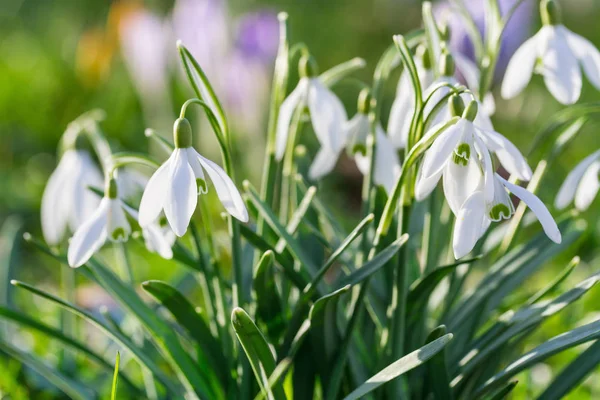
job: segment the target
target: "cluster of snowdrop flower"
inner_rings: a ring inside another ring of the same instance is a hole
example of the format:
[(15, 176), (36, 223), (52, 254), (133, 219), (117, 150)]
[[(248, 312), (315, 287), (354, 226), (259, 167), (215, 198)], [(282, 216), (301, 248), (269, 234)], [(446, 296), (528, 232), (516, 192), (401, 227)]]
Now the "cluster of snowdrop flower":
[[(296, 139), (290, 136), (291, 122), (308, 116), (320, 146), (308, 173), (310, 180), (319, 180), (331, 172), (345, 149), (363, 175), (372, 175), (374, 184), (382, 186), (390, 196), (399, 188), (403, 173), (401, 160), (405, 159), (415, 145), (414, 139), (427, 142), (414, 184), (414, 197), (418, 202), (428, 197), (442, 180), (445, 197), (456, 220), (452, 242), (455, 257), (459, 259), (471, 252), (492, 223), (511, 218), (515, 212), (510, 193), (522, 200), (538, 218), (546, 235), (556, 243), (561, 243), (561, 234), (551, 214), (539, 198), (526, 189), (504, 178), (497, 171), (498, 163), (515, 179), (526, 182), (532, 178), (531, 168), (516, 146), (495, 130), (490, 117), (495, 111), (493, 95), (479, 92), (481, 74), (474, 63), (448, 46), (448, 32), (440, 32), (432, 16), (425, 22), (429, 37), (428, 44), (420, 43), (413, 58), (414, 71), (405, 66), (401, 74), (386, 130), (379, 121), (370, 89), (366, 88), (359, 93), (356, 114), (349, 119), (344, 105), (319, 74), (316, 61), (304, 52), (298, 63), (300, 79), (296, 87), (281, 104), (275, 126), (275, 159), (281, 161)], [(81, 266), (108, 241), (125, 242), (132, 233), (130, 219), (138, 222), (148, 249), (170, 260), (175, 239), (186, 233), (200, 196), (208, 192), (207, 174), (226, 212), (240, 221), (247, 222), (249, 218), (244, 202), (233, 181), (220, 166), (200, 155), (192, 146), (192, 128), (183, 115), (174, 123), (174, 151), (149, 179), (100, 159), (104, 169), (103, 175), (88, 152), (78, 148), (71, 132), (58, 166), (50, 178), (42, 199), (42, 230), (47, 243), (56, 247), (69, 230), (73, 234), (68, 251), (68, 263), (73, 267)], [(549, 90), (561, 103), (569, 104), (578, 100), (581, 89), (581, 67), (594, 85), (600, 89), (600, 53), (589, 42), (560, 25), (557, 6), (553, 0), (542, 0), (541, 7), (544, 28), (518, 50), (509, 64), (501, 92), (504, 97), (513, 97), (525, 87), (534, 71), (543, 74)], [(574, 200), (576, 208), (585, 210), (599, 191), (600, 150), (584, 160), (569, 174), (555, 201), (556, 208), (563, 209)], [(135, 185), (144, 189), (138, 211), (127, 202)], [(421, 137), (415, 136), (413, 120), (421, 117)], [(201, 87), (203, 77), (192, 71), (193, 85)], [(89, 188), (100, 188), (104, 182), (103, 198)], [(216, 104), (209, 96), (204, 104), (211, 108)], [(467, 86), (460, 84), (459, 75)]]
[[(157, 170), (149, 180), (140, 178), (136, 173), (125, 169), (120, 172), (106, 160), (104, 197), (100, 196), (93, 190), (102, 187), (102, 174), (87, 151), (77, 149), (73, 140), (62, 156), (58, 166), (51, 176), (44, 192), (42, 203), (42, 229), (46, 242), (53, 246), (58, 246), (69, 229), (73, 235), (69, 242), (67, 257), (69, 265), (75, 268), (84, 264), (108, 241), (120, 243), (127, 241), (133, 231), (129, 219), (138, 222), (147, 248), (166, 259), (173, 258), (172, 248), (177, 236), (182, 236), (186, 231), (196, 207), (199, 195), (208, 193), (208, 185), (203, 171), (209, 176), (222, 203), (229, 213), (245, 223), (249, 218), (243, 201), (236, 187), (221, 167), (200, 155), (192, 146), (192, 130), (187, 118), (178, 118), (174, 126), (174, 149), (170, 157)], [(135, 185), (144, 185), (139, 211), (127, 204), (128, 191)]]

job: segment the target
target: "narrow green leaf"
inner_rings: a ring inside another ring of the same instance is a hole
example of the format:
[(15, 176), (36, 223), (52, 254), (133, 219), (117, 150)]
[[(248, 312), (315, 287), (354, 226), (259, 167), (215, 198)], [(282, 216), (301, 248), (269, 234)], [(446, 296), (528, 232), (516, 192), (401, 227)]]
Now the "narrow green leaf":
[(408, 235), (404, 234), (369, 261), (362, 266), (358, 268), (350, 274), (340, 279), (336, 286), (341, 287), (348, 285), (355, 285), (360, 283), (376, 272), (388, 262), (408, 240)]
[(452, 340), (452, 334), (447, 334), (438, 339), (403, 357), (391, 364), (369, 379), (346, 397), (345, 400), (350, 400), (359, 399), (386, 383), (413, 369), (422, 365), (442, 350)]
[(518, 381), (512, 381), (507, 384), (492, 395), (489, 399), (490, 400), (502, 400), (506, 398), (514, 389), (518, 383)]
[[(438, 399), (453, 400), (453, 394), (451, 388), (446, 364), (445, 349), (443, 349), (433, 356), (425, 368), (427, 368), (426, 381), (424, 389), (426, 394), (433, 393), (433, 398)], [(443, 324), (432, 331), (428, 336), (426, 340), (426, 345), (442, 337), (446, 334), (446, 327)], [(423, 397), (427, 399), (427, 395)]]
[(41, 375), (72, 399), (79, 400), (89, 400), (97, 398), (97, 395), (83, 385), (65, 376), (57, 370), (48, 366), (43, 362), (35, 357), (16, 349), (0, 339), (0, 350), (8, 354), (19, 361), (28, 366)]
[(285, 328), (285, 324), (280, 294), (279, 294), (274, 277), (274, 274), (270, 272), (274, 262), (274, 256), (272, 251), (268, 250), (263, 254), (259, 260), (254, 273), (253, 281), (253, 293), (256, 300), (257, 308), (257, 316), (265, 323), (269, 337), (278, 337)]
[(595, 370), (600, 362), (600, 341), (597, 341), (582, 353), (566, 367), (562, 370), (558, 376), (554, 377), (552, 382), (538, 398), (538, 400), (557, 400), (567, 398), (567, 394), (576, 387), (590, 374)]
[[(108, 371), (113, 371), (113, 366), (100, 355), (86, 345), (65, 335), (59, 330), (44, 324), (25, 315), (19, 312), (2, 307), (0, 307), (0, 318), (13, 322), (23, 327), (35, 330), (42, 333), (55, 340), (56, 340), (69, 347), (84, 354), (88, 358), (96, 362)], [(132, 391), (137, 394), (141, 394), (139, 390), (127, 377), (123, 377), (123, 380)]]
[(184, 328), (195, 341), (206, 359), (198, 361), (204, 373), (210, 376), (216, 371), (219, 378), (224, 385), (228, 373), (227, 370), (228, 366), (224, 363), (225, 357), (222, 351), (220, 342), (212, 336), (210, 329), (203, 318), (197, 313), (195, 309), (183, 295), (175, 288), (164, 282), (155, 280), (142, 282), (142, 288), (151, 295), (171, 313), (180, 326)]
[(476, 397), (501, 385), (510, 378), (549, 357), (562, 351), (586, 342), (600, 338), (600, 319), (589, 324), (579, 327), (567, 332), (554, 337), (521, 356), (491, 378), (474, 393)]
[(222, 107), (206, 75), (196, 60), (182, 42), (178, 40), (177, 45), (181, 60), (189, 80), (195, 92), (199, 99), (203, 100), (213, 113), (223, 134), (227, 133), (227, 125), (225, 115)]
[[(0, 306), (5, 306), (10, 309), (13, 305), (11, 293), (12, 288), (10, 281), (14, 272), (20, 256), (20, 242), (21, 238), (20, 234), (22, 227), (22, 222), (19, 217), (13, 216), (9, 216), (4, 221), (0, 229)], [(7, 327), (5, 328), (4, 324), (0, 323), (0, 337), (10, 334)]]
[(323, 84), (329, 87), (333, 86), (346, 77), (354, 72), (363, 68), (367, 65), (364, 59), (357, 57), (333, 67), (322, 73), (319, 77)]
[(233, 310), (231, 318), (233, 327), (251, 365), (258, 383), (262, 391), (268, 399), (285, 399), (285, 395), (281, 385), (276, 385), (271, 391), (268, 378), (272, 375), (276, 365), (274, 357), (263, 335), (252, 320), (244, 310), (238, 307)]
[(156, 315), (154, 311), (143, 302), (136, 292), (127, 286), (103, 265), (92, 259), (88, 264), (98, 282), (123, 308), (128, 310), (149, 332), (152, 339), (160, 348), (174, 370), (178, 372), (179, 377), (191, 397), (208, 398), (222, 399), (225, 397), (222, 387), (215, 382), (200, 374), (198, 366), (181, 344), (173, 329)]
[(117, 352), (113, 378), (111, 392), (111, 400), (116, 400), (117, 398), (117, 388), (119, 372), (120, 357), (120, 353), (118, 352)]
[[(316, 193), (316, 187), (311, 186), (306, 192), (302, 200), (294, 212), (286, 228), (287, 234), (293, 235), (297, 230), (300, 224), (304, 218), (314, 197)], [(277, 243), (275, 247), (276, 252), (281, 253), (285, 249), (286, 243), (284, 239), (280, 238)]]
[(174, 393), (180, 393), (179, 389), (173, 385), (170, 379), (166, 377), (156, 365), (151, 358), (132, 342), (130, 339), (119, 332), (108, 327), (88, 312), (81, 309), (76, 306), (48, 293), (20, 281), (12, 280), (11, 284), (17, 287), (22, 288), (36, 295), (46, 299), (71, 312), (85, 319), (98, 328), (122, 346), (130, 350), (134, 358), (141, 364), (148, 368), (158, 379), (164, 386)]
[(535, 303), (550, 293), (556, 290), (562, 282), (564, 282), (574, 269), (578, 266), (580, 262), (580, 258), (577, 256), (575, 256), (563, 271), (554, 279), (547, 285), (532, 296), (526, 303), (526, 305), (531, 305)]

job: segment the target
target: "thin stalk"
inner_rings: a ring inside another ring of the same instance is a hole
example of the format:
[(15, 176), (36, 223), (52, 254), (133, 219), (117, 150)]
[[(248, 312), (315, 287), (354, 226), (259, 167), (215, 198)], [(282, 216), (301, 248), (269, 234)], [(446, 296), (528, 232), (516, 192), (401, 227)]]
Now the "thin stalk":
[(281, 191), (280, 208), (280, 220), (287, 221), (293, 210), (291, 195), (292, 185), (294, 185), (294, 159), (295, 153), (294, 149), (296, 144), (298, 134), (301, 130), (303, 126), (303, 121), (304, 107), (300, 105), (295, 112), (290, 125), (290, 129), (283, 162)]
[[(60, 267), (61, 281), (62, 297), (72, 304), (76, 303), (75, 299), (76, 295), (76, 284), (75, 269)], [(62, 330), (68, 337), (77, 338), (78, 334), (76, 316), (66, 310), (61, 310), (61, 324)], [(61, 353), (62, 368), (69, 374), (74, 373), (75, 363), (75, 359), (66, 351), (62, 350)]]

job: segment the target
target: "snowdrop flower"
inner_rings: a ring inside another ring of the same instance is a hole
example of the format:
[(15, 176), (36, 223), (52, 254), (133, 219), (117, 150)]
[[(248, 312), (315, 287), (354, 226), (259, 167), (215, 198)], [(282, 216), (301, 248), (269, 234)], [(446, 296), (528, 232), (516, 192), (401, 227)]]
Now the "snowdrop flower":
[[(405, 67), (399, 80), (396, 91), (396, 96), (391, 108), (388, 125), (388, 130), (390, 139), (394, 147), (398, 149), (404, 148), (407, 146), (410, 127), (415, 108), (415, 97), (414, 88), (408, 71)], [(414, 59), (421, 86), (423, 90), (429, 87), (434, 82), (434, 76), (429, 55), (425, 47), (419, 47), (419, 53)]]
[(509, 63), (502, 87), (502, 96), (508, 99), (516, 96), (527, 86), (534, 72), (543, 75), (547, 88), (556, 99), (563, 104), (573, 104), (579, 99), (582, 86), (581, 68), (592, 84), (600, 91), (600, 53), (590, 41), (572, 32), (560, 23), (558, 4), (553, 0), (543, 0), (540, 7), (544, 25), (538, 33), (524, 43), (517, 51)]
[(575, 199), (575, 206), (578, 210), (583, 211), (589, 207), (597, 194), (600, 187), (599, 175), (600, 173), (600, 149), (582, 160), (568, 175), (561, 187), (555, 200), (555, 207), (558, 209), (564, 209)]
[(196, 207), (198, 195), (207, 193), (208, 189), (204, 174), (205, 170), (215, 187), (218, 197), (227, 211), (234, 217), (243, 222), (248, 222), (248, 214), (240, 194), (232, 181), (221, 167), (200, 155), (192, 146), (192, 130), (188, 120), (184, 118), (180, 118), (175, 121), (174, 128), (174, 135), (175, 149), (169, 158), (151, 177), (141, 199), (139, 214), (139, 223), (142, 228), (147, 227), (156, 221), (163, 210), (171, 228), (176, 235), (182, 237), (185, 233)]
[(101, 187), (103, 180), (100, 172), (87, 151), (71, 149), (64, 152), (56, 169), (51, 175), (43, 194), (41, 208), (41, 222), (43, 234), (47, 243), (52, 246), (58, 245), (64, 236), (68, 227), (73, 232), (77, 230), (98, 207), (100, 201), (96, 195), (87, 188), (90, 186)]
[[(349, 155), (354, 157), (357, 166), (359, 170), (363, 175), (368, 175), (370, 168), (370, 161), (366, 154), (366, 142), (370, 129), (370, 124), (368, 116), (369, 108), (371, 97), (367, 88), (361, 92), (358, 102), (358, 113), (345, 124), (344, 129), (346, 133), (347, 147), (347, 151)], [(375, 168), (373, 177), (375, 184), (383, 186), (388, 193), (391, 192), (400, 173), (400, 163), (396, 148), (392, 143), (391, 139), (386, 135), (382, 127), (379, 124), (376, 128)]]
[(114, 177), (116, 181), (118, 189), (119, 197), (125, 200), (130, 200), (139, 199), (139, 196), (143, 193), (148, 181), (148, 176), (132, 168), (122, 168), (114, 171)]
[(276, 159), (282, 160), (286, 148), (290, 124), (293, 115), (296, 110), (308, 106), (313, 128), (321, 146), (309, 171), (310, 179), (316, 179), (327, 174), (333, 169), (341, 151), (344, 147), (344, 125), (347, 121), (347, 115), (342, 102), (318, 79), (316, 64), (310, 56), (303, 56), (299, 66), (301, 78), (297, 86), (284, 101), (281, 106), (277, 122), (276, 143)]
[[(512, 174), (523, 180), (530, 180), (532, 172), (524, 157), (514, 145), (501, 134), (492, 130), (482, 129), (477, 123), (479, 103), (473, 99), (462, 113), (464, 105), (460, 96), (452, 96), (449, 101), (449, 107), (452, 115), (462, 115), (461, 119), (454, 125), (447, 128), (434, 142), (425, 155), (415, 188), (416, 199), (420, 201), (426, 197), (433, 191), (442, 175), (445, 195), (453, 212), (456, 216), (462, 204), (466, 199), (477, 187), (482, 176), (486, 187), (487, 201), (491, 201), (493, 193), (492, 164), (489, 152), (494, 152), (504, 167)], [(436, 131), (435, 126), (431, 131)]]
[(161, 218), (142, 229), (142, 233), (146, 247), (149, 251), (154, 252), (166, 259), (172, 259), (173, 255), (172, 248), (176, 239), (176, 235), (170, 228), (168, 223), (164, 217)]
[(117, 185), (115, 179), (110, 179), (107, 183), (105, 194), (98, 206), (91, 216), (76, 230), (70, 241), (67, 256), (69, 265), (73, 268), (77, 268), (85, 263), (103, 246), (107, 239), (114, 242), (123, 242), (127, 240), (131, 232), (131, 227), (127, 219), (125, 212), (125, 205), (117, 196)]
[(500, 221), (504, 219), (508, 219), (513, 215), (515, 210), (508, 192), (510, 192), (520, 199), (529, 207), (540, 222), (545, 233), (554, 242), (560, 244), (562, 239), (557, 225), (549, 211), (539, 198), (524, 188), (509, 182), (494, 173), (491, 197), (492, 201), (487, 200), (490, 196), (489, 190), (481, 182), (475, 191), (469, 195), (461, 206), (457, 216), (453, 237), (453, 250), (456, 259), (460, 259), (472, 251), (476, 243), (487, 230), (492, 221)]

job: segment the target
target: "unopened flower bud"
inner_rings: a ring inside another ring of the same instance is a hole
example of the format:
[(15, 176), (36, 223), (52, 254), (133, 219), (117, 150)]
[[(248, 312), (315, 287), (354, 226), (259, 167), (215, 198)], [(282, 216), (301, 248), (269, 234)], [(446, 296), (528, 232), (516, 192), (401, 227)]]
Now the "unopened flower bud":
[(440, 59), (439, 68), (439, 72), (441, 76), (448, 76), (446, 77), (453, 76), (455, 73), (455, 65), (453, 57), (448, 53), (446, 52), (441, 55)]

